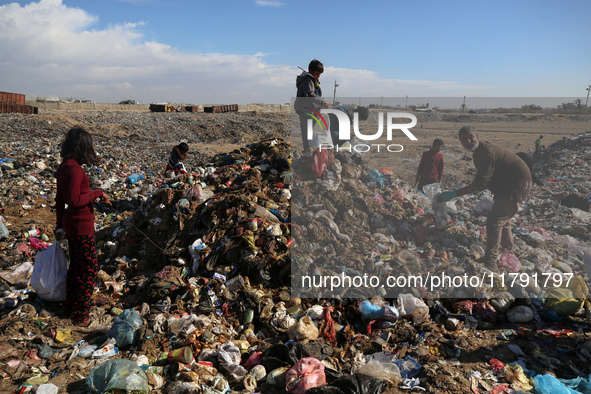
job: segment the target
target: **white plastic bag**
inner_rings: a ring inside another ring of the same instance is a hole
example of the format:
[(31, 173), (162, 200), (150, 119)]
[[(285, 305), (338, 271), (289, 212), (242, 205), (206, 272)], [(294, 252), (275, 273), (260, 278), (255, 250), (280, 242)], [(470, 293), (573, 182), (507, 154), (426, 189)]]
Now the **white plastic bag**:
[(413, 294), (400, 294), (397, 300), (397, 306), (400, 313), (400, 316), (405, 317), (411, 315), (414, 324), (418, 324), (427, 318), (429, 314), (429, 310), (427, 305), (420, 299), (412, 295)]
[(435, 219), (435, 226), (437, 229), (441, 229), (445, 227), (447, 223), (447, 211), (446, 202), (438, 202), (438, 197), (441, 193), (441, 187), (439, 183), (435, 183), (426, 185), (422, 188), (425, 194), (431, 201)]
[(374, 377), (385, 381), (392, 384), (398, 384), (401, 379), (400, 371), (397, 365), (393, 363), (381, 362), (371, 360), (362, 366), (358, 371), (358, 373), (365, 375)]
[(0, 272), (0, 277), (6, 281), (10, 284), (19, 288), (25, 288), (29, 285), (30, 279), (32, 275), (33, 269), (33, 262), (24, 262), (15, 268), (9, 271), (4, 271)]
[(492, 199), (488, 198), (483, 198), (482, 200), (478, 201), (474, 209), (475, 212), (481, 215), (487, 215), (491, 212), (494, 202)]
[(68, 267), (68, 262), (65, 253), (62, 249), (58, 240), (46, 250), (38, 252), (35, 261), (33, 271), (31, 278), (31, 286), (35, 291), (39, 297), (47, 301), (64, 301), (66, 298), (66, 279)]
[(582, 258), (587, 271), (587, 275), (591, 275), (591, 246), (582, 244), (572, 244), (568, 246), (568, 250), (574, 253)]

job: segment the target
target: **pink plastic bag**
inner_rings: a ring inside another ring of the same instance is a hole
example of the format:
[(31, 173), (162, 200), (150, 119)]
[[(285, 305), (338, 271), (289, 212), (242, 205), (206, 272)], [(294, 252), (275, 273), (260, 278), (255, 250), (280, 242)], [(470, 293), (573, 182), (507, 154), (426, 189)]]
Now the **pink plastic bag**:
[(491, 369), (495, 372), (499, 372), (504, 369), (504, 365), (500, 360), (493, 358), (489, 361), (491, 365)]
[(324, 171), (334, 159), (334, 154), (326, 149), (317, 149), (314, 154), (314, 163), (311, 168), (316, 174), (319, 179)]
[(289, 393), (298, 394), (303, 394), (308, 390), (314, 387), (322, 386), (326, 384), (326, 378), (324, 370), (324, 365), (318, 359), (311, 357), (307, 357), (299, 360), (286, 374), (286, 389)]
[(499, 264), (506, 268), (509, 271), (514, 273), (519, 272), (522, 266), (521, 262), (519, 260), (514, 254), (510, 253), (502, 253), (500, 259)]
[(49, 246), (49, 244), (48, 243), (43, 241), (36, 238), (31, 237), (29, 240), (33, 249), (39, 250), (43, 249), (44, 250), (48, 248)]
[(538, 228), (530, 228), (530, 232), (536, 232), (542, 235), (545, 239), (549, 241), (553, 241), (553, 239), (548, 232), (542, 229)]
[(488, 393), (491, 394), (502, 394), (509, 393), (513, 392), (513, 391), (509, 385), (505, 384), (500, 384), (496, 386)]

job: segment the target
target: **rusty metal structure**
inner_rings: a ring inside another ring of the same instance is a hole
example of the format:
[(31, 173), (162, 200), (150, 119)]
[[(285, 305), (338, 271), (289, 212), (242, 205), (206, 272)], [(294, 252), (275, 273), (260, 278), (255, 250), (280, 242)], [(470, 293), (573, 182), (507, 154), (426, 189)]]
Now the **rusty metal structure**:
[(16, 93), (4, 92), (0, 92), (0, 113), (11, 113), (34, 114), (38, 114), (38, 108), (30, 106), (25, 104), (25, 95)]
[(218, 113), (233, 112), (237, 112), (238, 110), (238, 104), (234, 104), (230, 105), (217, 105), (204, 107), (204, 112), (207, 113)]
[(181, 111), (188, 112), (199, 112), (199, 106), (195, 105), (185, 105), (181, 107)]

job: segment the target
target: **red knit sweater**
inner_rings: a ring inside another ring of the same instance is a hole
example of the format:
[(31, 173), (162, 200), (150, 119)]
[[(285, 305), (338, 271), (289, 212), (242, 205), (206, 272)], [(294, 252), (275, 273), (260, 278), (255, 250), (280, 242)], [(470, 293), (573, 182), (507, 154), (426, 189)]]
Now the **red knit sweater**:
[(102, 190), (97, 190), (91, 191), (90, 189), (88, 176), (77, 161), (73, 159), (69, 159), (62, 162), (56, 173), (57, 184), (56, 203), (56, 218), (57, 216), (56, 228), (63, 228), (68, 236), (90, 235), (94, 233), (94, 214), (93, 201), (102, 196)]

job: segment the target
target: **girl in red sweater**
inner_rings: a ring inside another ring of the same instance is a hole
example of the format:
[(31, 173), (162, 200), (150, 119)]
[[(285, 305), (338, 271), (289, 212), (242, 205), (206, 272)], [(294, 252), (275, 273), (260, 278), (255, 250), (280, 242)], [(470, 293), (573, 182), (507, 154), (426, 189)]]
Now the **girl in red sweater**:
[(94, 210), (93, 201), (99, 199), (104, 203), (110, 205), (109, 195), (100, 190), (90, 190), (89, 179), (81, 165), (93, 165), (98, 164), (98, 158), (93, 148), (92, 136), (81, 127), (73, 127), (67, 134), (61, 148), (61, 156), (63, 160), (56, 173), (57, 184), (56, 203), (56, 234), (61, 228), (65, 231), (69, 244), (70, 260), (66, 283), (66, 312), (77, 326), (86, 327), (90, 324), (90, 299), (93, 293), (98, 266), (95, 248)]

